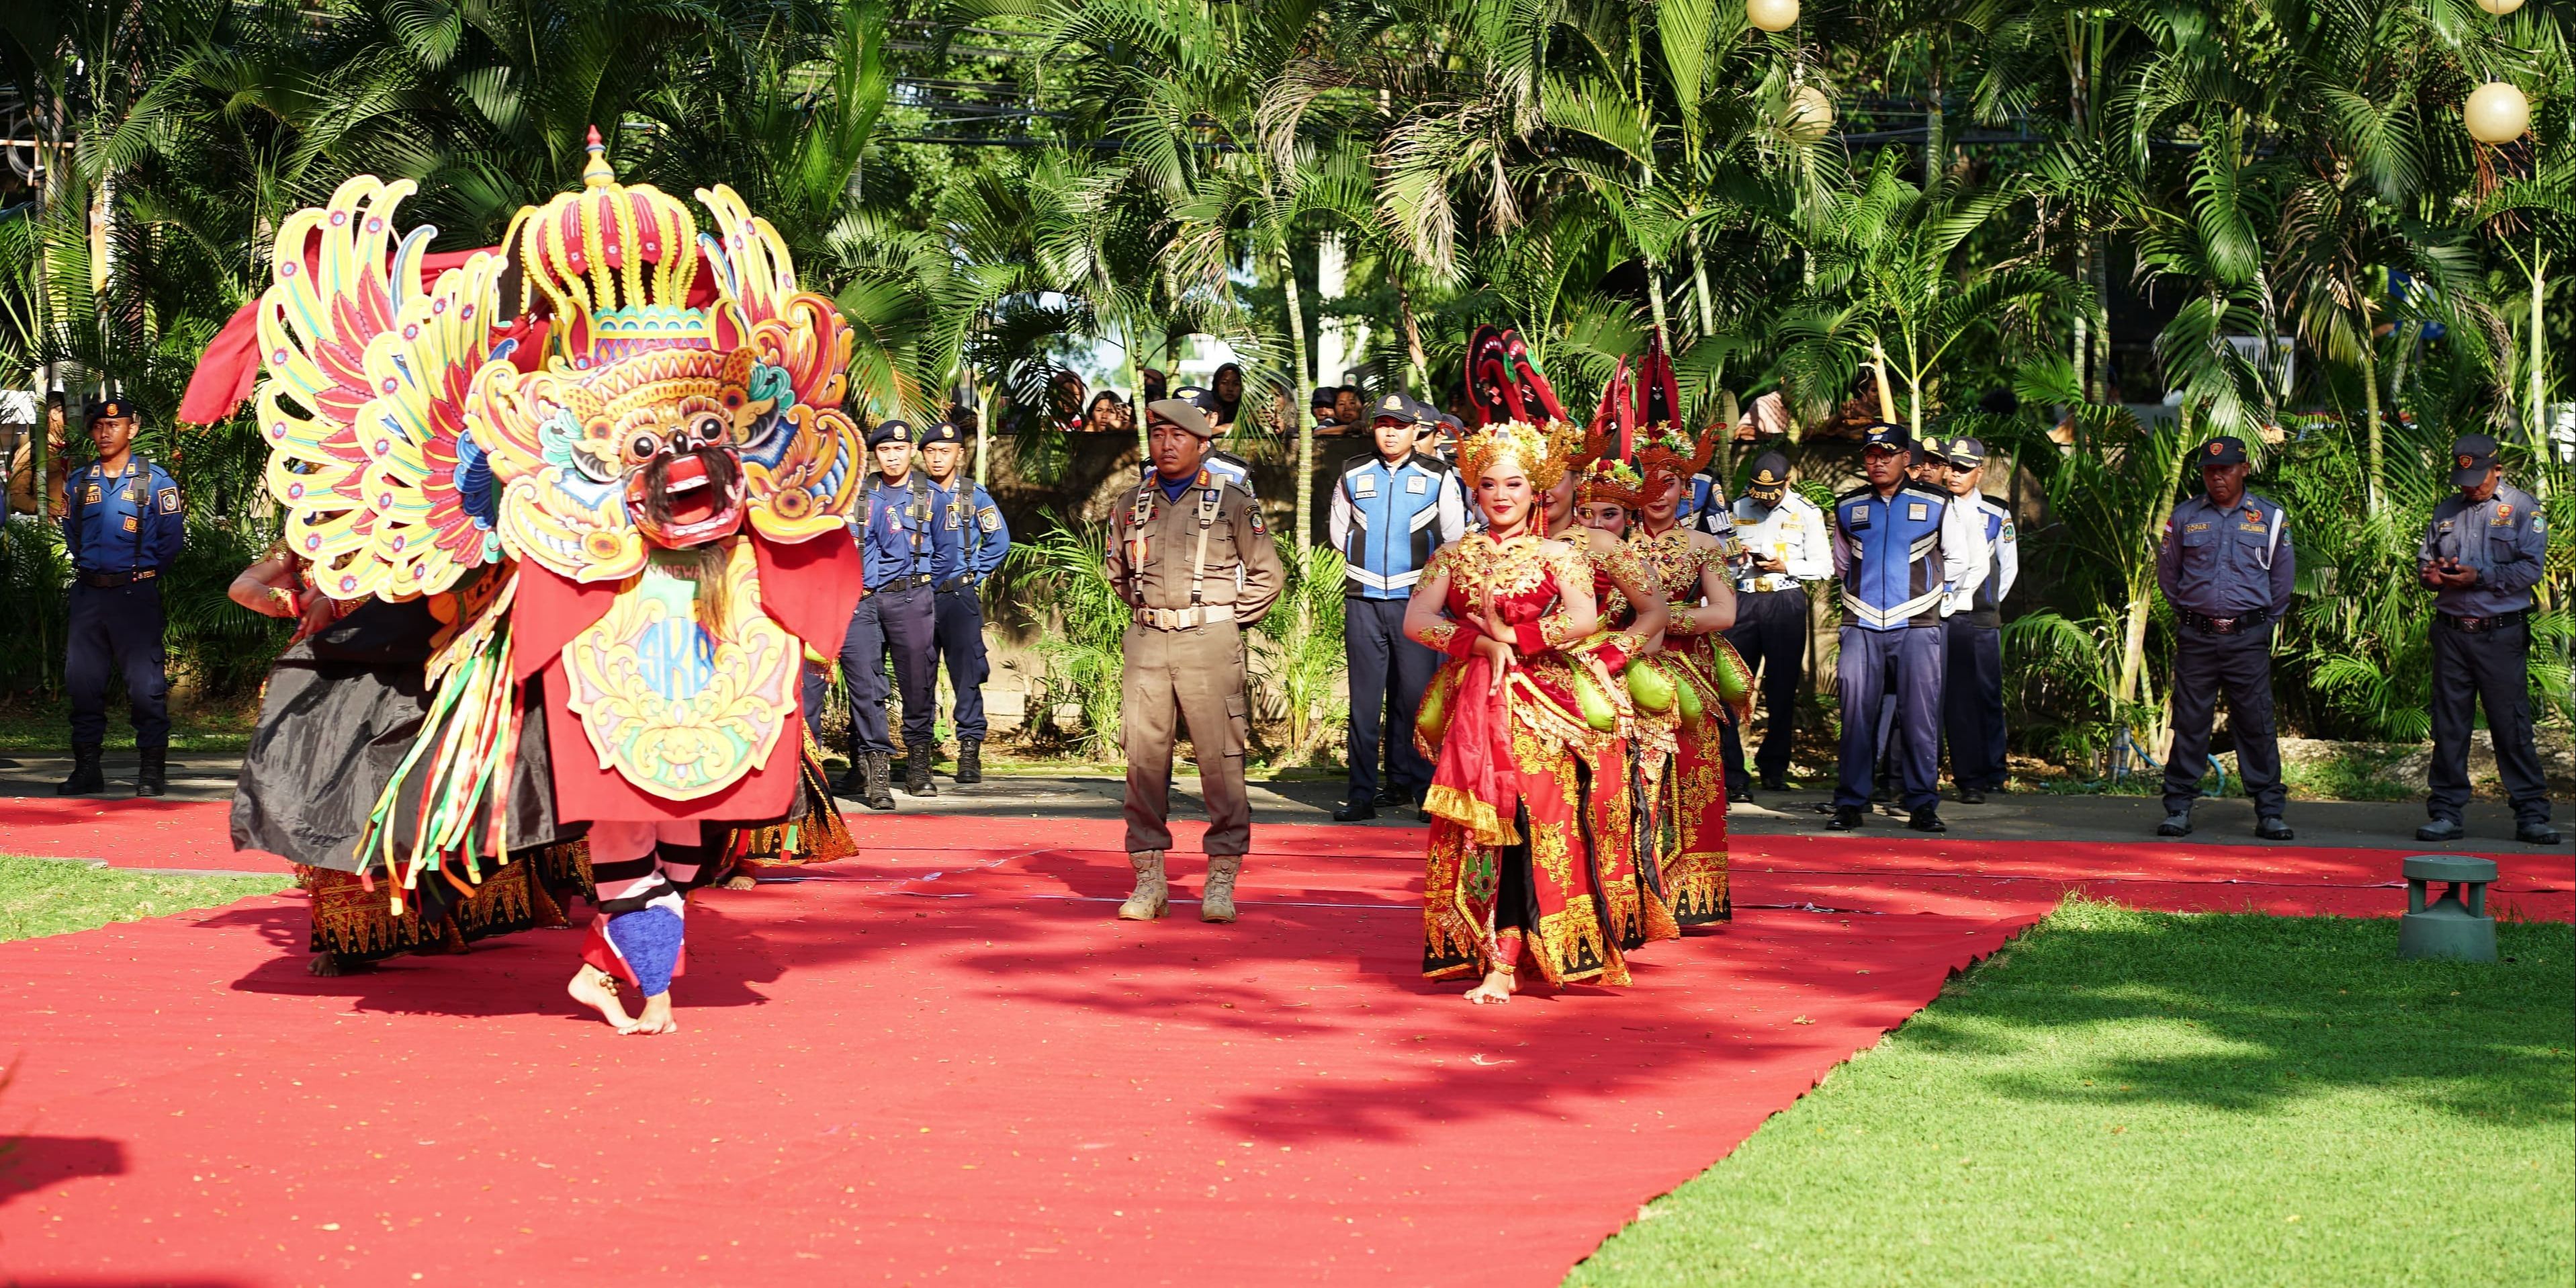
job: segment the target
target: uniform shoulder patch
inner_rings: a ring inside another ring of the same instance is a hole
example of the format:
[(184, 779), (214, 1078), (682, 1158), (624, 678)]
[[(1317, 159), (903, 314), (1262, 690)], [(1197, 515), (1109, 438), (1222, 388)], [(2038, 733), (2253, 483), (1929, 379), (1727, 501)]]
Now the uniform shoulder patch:
[(978, 525), (982, 531), (989, 533), (998, 531), (1001, 525), (1002, 517), (998, 509), (985, 509), (979, 513)]
[(2008, 542), (2017, 542), (2017, 531), (2016, 526), (2012, 520), (2006, 519), (2003, 524), (2001, 531), (2001, 540)]
[(1266, 534), (1265, 520), (1259, 507), (1255, 505), (1248, 510), (1249, 521), (1252, 531), (1257, 534)]
[(164, 514), (176, 514), (180, 512), (182, 505), (181, 495), (176, 487), (168, 487), (159, 491), (158, 500), (160, 512)]

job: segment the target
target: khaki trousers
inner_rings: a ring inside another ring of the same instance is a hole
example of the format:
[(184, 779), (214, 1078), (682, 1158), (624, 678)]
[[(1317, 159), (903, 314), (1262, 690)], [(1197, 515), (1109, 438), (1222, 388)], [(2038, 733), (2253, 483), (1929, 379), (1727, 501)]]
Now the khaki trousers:
[(1183, 721), (1192, 742), (1210, 823), (1203, 848), (1212, 856), (1242, 856), (1248, 851), (1250, 814), (1243, 770), (1248, 728), (1242, 635), (1236, 623), (1223, 622), (1179, 632), (1131, 624), (1125, 635), (1122, 686), (1122, 740), (1127, 769), (1124, 809), (1127, 849), (1131, 854), (1169, 849), (1168, 792), (1174, 749)]

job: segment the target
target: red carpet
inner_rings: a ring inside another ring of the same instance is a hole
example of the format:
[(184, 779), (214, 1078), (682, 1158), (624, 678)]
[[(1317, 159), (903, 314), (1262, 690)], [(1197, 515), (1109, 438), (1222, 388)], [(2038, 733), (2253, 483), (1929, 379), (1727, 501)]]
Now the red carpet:
[[(1643, 1202), (1707, 1166), (1831, 1067), (1930, 1000), (1946, 976), (2044, 913), (2072, 884), (2145, 906), (2389, 913), (2401, 905), (2389, 852), (1747, 838), (1737, 861), (1737, 922), (1640, 955), (1637, 985), (1476, 1009), (1417, 979), (1416, 833), (1373, 828), (1261, 827), (1241, 925), (1120, 925), (1107, 914), (1126, 884), (1116, 822), (856, 819), (870, 852), (794, 883), (705, 896), (696, 909), (680, 1036), (619, 1040), (561, 996), (576, 936), (539, 932), (335, 980), (306, 977), (295, 897), (0, 947), (0, 1056), (20, 1063), (0, 1106), (0, 1131), (24, 1134), (0, 1184), (0, 1278), (31, 1286), (562, 1283), (1552, 1283)], [(137, 866), (255, 866), (188, 845), (221, 832), (221, 806), (119, 807), (102, 816), (0, 815), (0, 852), (58, 852), (85, 841)], [(2512, 860), (2498, 894), (2532, 917), (2570, 915), (2565, 858)]]

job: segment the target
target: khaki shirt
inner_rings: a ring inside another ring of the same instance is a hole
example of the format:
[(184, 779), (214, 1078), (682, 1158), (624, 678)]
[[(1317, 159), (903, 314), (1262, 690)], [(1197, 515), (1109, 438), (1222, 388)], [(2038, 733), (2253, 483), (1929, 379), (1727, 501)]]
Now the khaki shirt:
[(1247, 626), (1263, 617), (1283, 592), (1283, 565), (1252, 493), (1203, 470), (1175, 503), (1153, 478), (1125, 496), (1113, 515), (1107, 575), (1131, 607), (1185, 609), (1193, 606), (1193, 571), (1202, 532), (1201, 513), (1212, 508), (1204, 533), (1204, 565), (1197, 570), (1198, 604), (1232, 606), (1237, 620)]

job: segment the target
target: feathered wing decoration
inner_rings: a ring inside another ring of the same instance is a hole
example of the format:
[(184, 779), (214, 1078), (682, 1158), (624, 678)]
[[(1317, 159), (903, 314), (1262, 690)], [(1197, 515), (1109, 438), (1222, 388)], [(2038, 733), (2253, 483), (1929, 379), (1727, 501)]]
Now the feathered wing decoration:
[(295, 213), (278, 230), (271, 285), (259, 304), (258, 335), (267, 374), (257, 393), (259, 423), (270, 449), (265, 485), (283, 509), (287, 547), (312, 564), (315, 586), (336, 599), (408, 598), (449, 589), (466, 572), (500, 557), (488, 472), (474, 443), (463, 441), (465, 396), (478, 371), (508, 354), (494, 346), (489, 298), (500, 261), (480, 254), (425, 289), (419, 284), (419, 256), (436, 230), (422, 226), (396, 240), (393, 213), (414, 185), (359, 176), (342, 184), (327, 205)]
[(841, 407), (846, 396), (852, 331), (827, 297), (798, 288), (790, 251), (771, 223), (751, 214), (733, 189), (720, 185), (694, 193), (711, 214), (714, 232), (700, 234), (700, 243), (721, 287), (737, 300), (750, 328), (749, 343), (757, 359), (751, 394), (772, 403), (771, 410), (749, 418), (736, 431), (746, 477), (748, 516), (755, 530), (775, 541), (801, 542), (843, 526), (844, 516), (855, 507), (864, 471), (864, 438)]

